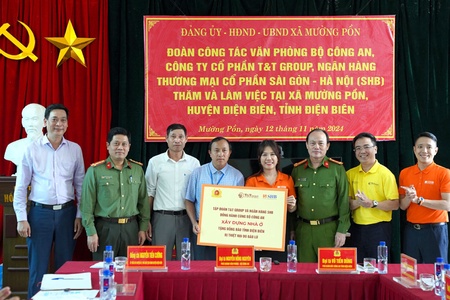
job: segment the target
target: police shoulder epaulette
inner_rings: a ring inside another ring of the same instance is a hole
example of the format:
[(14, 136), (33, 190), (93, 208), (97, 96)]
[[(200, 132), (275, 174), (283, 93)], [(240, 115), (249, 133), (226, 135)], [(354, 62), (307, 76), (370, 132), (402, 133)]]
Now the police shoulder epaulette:
[(106, 162), (106, 160), (102, 160), (91, 164), (92, 167), (95, 167)]
[(329, 157), (329, 161), (330, 161), (337, 164), (342, 165), (343, 165), (343, 162), (335, 160), (336, 159), (330, 158)]
[(307, 159), (305, 159), (303, 160), (298, 162), (294, 164), (294, 167), (296, 167), (305, 163), (306, 161), (307, 163)]
[(132, 159), (127, 159), (130, 161), (141, 166), (143, 166), (143, 163), (136, 161)]

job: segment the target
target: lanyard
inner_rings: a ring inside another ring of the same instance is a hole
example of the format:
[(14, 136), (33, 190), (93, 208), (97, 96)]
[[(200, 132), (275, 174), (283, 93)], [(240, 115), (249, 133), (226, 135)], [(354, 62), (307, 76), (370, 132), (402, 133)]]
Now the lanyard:
[[(223, 178), (225, 174), (223, 173), (224, 172), (218, 171), (222, 173), (221, 177), (219, 179), (216, 184), (216, 185), (220, 185), (219, 184)], [(211, 169), (209, 170), (210, 172), (211, 183), (214, 184), (213, 175)]]

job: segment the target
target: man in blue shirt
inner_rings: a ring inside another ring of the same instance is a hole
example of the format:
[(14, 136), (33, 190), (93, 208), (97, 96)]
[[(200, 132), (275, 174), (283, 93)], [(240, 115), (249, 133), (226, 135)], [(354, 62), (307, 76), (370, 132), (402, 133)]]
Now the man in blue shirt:
[(232, 186), (244, 186), (244, 178), (241, 172), (227, 164), (232, 151), (229, 141), (223, 137), (216, 137), (210, 142), (208, 152), (211, 158), (211, 162), (203, 165), (195, 169), (190, 176), (187, 188), (185, 200), (186, 208), (189, 217), (193, 227), (194, 237), (193, 241), (194, 249), (194, 260), (215, 260), (215, 247), (197, 245), (197, 235), (200, 231), (199, 222), (201, 194), (203, 184), (208, 184)]

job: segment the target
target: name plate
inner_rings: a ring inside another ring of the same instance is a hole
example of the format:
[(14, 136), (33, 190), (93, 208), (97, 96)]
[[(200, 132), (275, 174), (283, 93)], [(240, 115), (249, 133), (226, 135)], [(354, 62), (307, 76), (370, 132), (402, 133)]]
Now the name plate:
[(400, 278), (401, 284), (411, 287), (416, 287), (417, 285), (417, 260), (414, 258), (403, 253), (401, 255), (401, 276)]
[(166, 250), (166, 246), (128, 246), (127, 251), (127, 260), (126, 267), (129, 269), (166, 269), (166, 255), (165, 257)]
[(356, 271), (357, 267), (357, 248), (318, 248), (318, 272), (327, 272), (348, 273)]
[(254, 246), (216, 246), (216, 268), (227, 269), (254, 269)]

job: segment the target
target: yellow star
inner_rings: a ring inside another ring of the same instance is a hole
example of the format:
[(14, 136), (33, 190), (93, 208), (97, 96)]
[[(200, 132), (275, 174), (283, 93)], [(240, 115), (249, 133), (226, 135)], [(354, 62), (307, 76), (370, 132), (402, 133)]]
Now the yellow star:
[(57, 63), (57, 67), (58, 67), (67, 60), (71, 58), (74, 59), (85, 67), (86, 67), (82, 49), (88, 45), (96, 39), (94, 38), (79, 38), (77, 37), (73, 27), (71, 21), (69, 20), (64, 37), (47, 37), (46, 40), (47, 40), (58, 48), (60, 49), (59, 55)]

